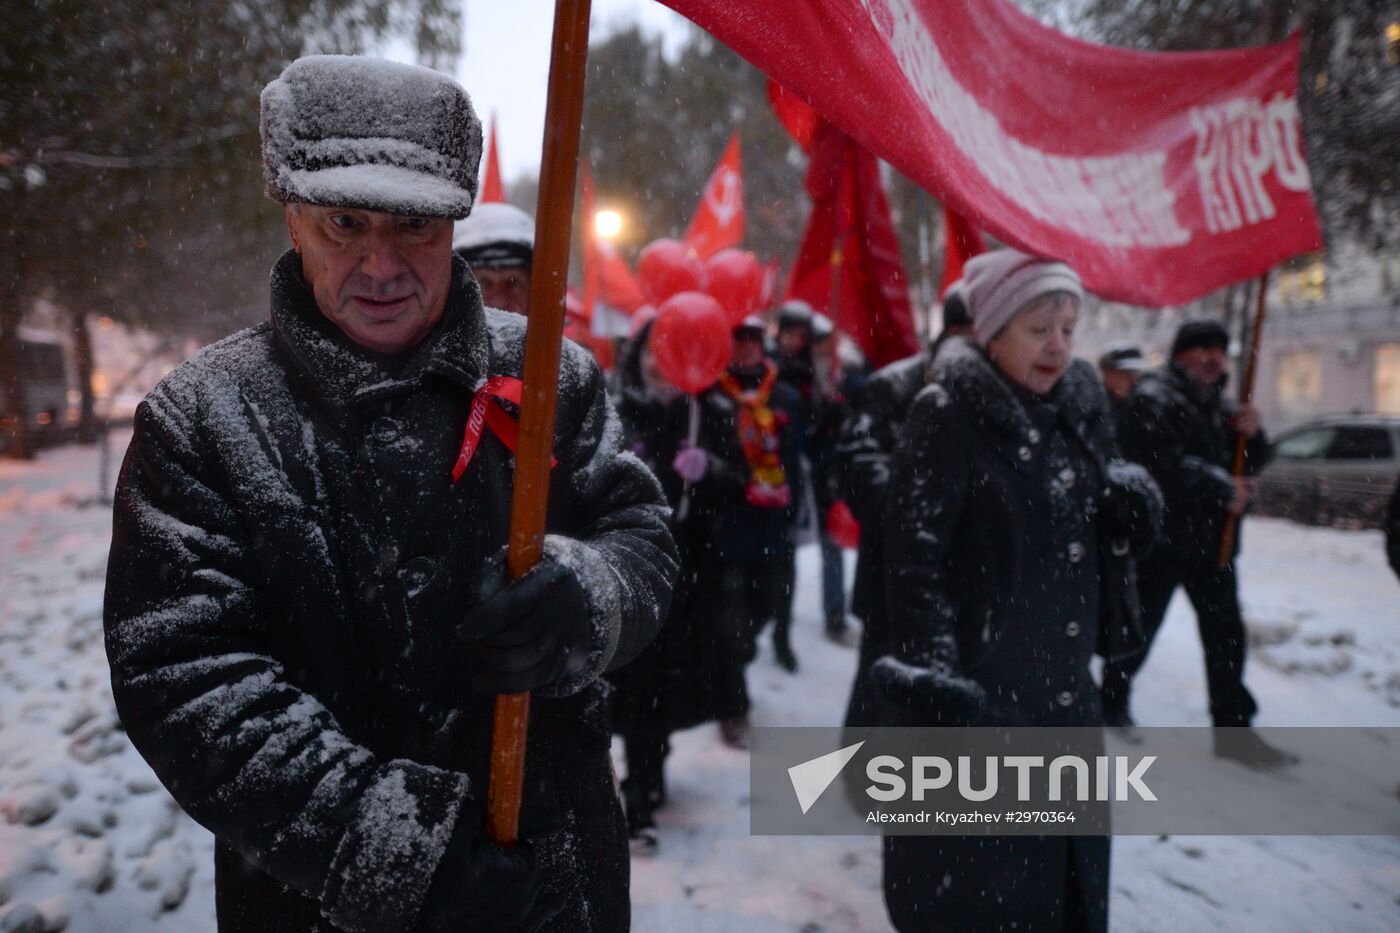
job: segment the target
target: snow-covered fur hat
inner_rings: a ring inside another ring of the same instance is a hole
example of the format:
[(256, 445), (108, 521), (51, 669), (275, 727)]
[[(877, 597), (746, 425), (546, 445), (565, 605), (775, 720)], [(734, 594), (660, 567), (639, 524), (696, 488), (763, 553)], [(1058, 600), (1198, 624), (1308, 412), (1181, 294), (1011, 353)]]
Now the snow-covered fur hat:
[(472, 266), (492, 268), (531, 265), (535, 235), (535, 222), (525, 211), (511, 204), (500, 202), (478, 204), (467, 219), (456, 222), (452, 247)]
[(972, 317), (974, 333), (977, 342), (984, 346), (1004, 328), (1018, 312), (1035, 299), (1054, 292), (1070, 292), (1082, 305), (1083, 291), (1079, 277), (1069, 266), (1061, 262), (1036, 257), (1011, 248), (1004, 248), (969, 259), (964, 268), (963, 294)]
[(478, 190), (477, 168), (482, 152), (482, 127), (465, 90), (451, 78), (426, 68), (359, 56), (307, 56), (294, 61), (261, 94), (261, 126), (264, 175), (268, 194), (273, 200), (365, 209), (407, 215), (462, 218), (470, 212)]

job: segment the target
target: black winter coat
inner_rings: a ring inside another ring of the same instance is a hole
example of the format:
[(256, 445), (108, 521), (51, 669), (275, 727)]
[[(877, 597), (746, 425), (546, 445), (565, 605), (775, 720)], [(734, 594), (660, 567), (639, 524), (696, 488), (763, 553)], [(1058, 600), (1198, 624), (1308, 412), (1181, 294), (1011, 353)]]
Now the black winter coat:
[(885, 510), (888, 635), (880, 652), (923, 666), (937, 661), (980, 682), (989, 693), (984, 721), (1027, 726), (1097, 725), (1100, 713), (1088, 663), (1095, 650), (1100, 588), (1098, 569), (1099, 501), (1106, 481), (1098, 465), (1115, 455), (1105, 394), (1092, 367), (1076, 359), (1048, 397), (1040, 399), (1010, 384), (977, 346), (961, 339), (945, 345), (934, 368), (935, 382), (918, 395), (895, 453)]
[[(608, 676), (617, 689), (614, 707), (614, 730), (624, 734), (638, 727), (670, 732), (739, 713), (730, 707), (732, 699), (716, 695), (715, 665), (722, 663), (716, 652), (716, 616), (724, 608), (715, 597), (720, 590), (722, 567), (718, 546), (720, 516), (735, 498), (742, 496), (747, 476), (732, 419), (732, 404), (713, 388), (697, 398), (700, 414), (696, 446), (706, 451), (709, 462), (704, 477), (688, 489), (671, 464), (688, 438), (690, 398), (682, 394), (663, 401), (645, 386), (640, 369), (640, 351), (649, 334), (649, 324), (630, 345), (618, 368), (620, 394), (617, 407), (629, 448), (655, 472), (672, 507), (671, 529), (679, 550), (679, 570), (669, 613), (658, 637), (634, 661)], [(684, 516), (679, 509), (686, 499)]]
[[(917, 397), (895, 454), (885, 512), (889, 629), (883, 651), (918, 667), (941, 667), (977, 681), (987, 696), (980, 711), (924, 709), (916, 714), (893, 703), (875, 712), (876, 722), (898, 725), (1092, 726), (1102, 723), (1098, 692), (1090, 673), (1099, 615), (1098, 545), (1101, 529), (1100, 498), (1108, 479), (1099, 468), (1115, 454), (1106, 397), (1093, 367), (1076, 360), (1049, 395), (1040, 399), (1012, 385), (976, 346), (954, 339), (940, 349), (933, 383)], [(1082, 927), (1101, 930), (1106, 926), (1108, 847), (1105, 839), (1060, 837), (1026, 841), (899, 837), (886, 840), (886, 901), (900, 929), (1038, 929), (1064, 915), (1071, 900), (1083, 906)], [(1011, 883), (1014, 879), (1059, 879), (1049, 886)]]
[[(1184, 568), (1216, 563), (1226, 518), (1226, 508), (1235, 493), (1231, 472), (1236, 436), (1229, 424), (1237, 406), (1223, 395), (1224, 383), (1213, 387), (1198, 387), (1184, 370), (1174, 364), (1145, 374), (1136, 384), (1119, 427), (1119, 442), (1125, 457), (1146, 467), (1160, 488), (1166, 503), (1165, 531), (1154, 560), (1175, 560)], [(1245, 474), (1255, 474), (1270, 460), (1271, 448), (1262, 430), (1246, 444)], [(1237, 554), (1241, 538), (1237, 533), (1234, 547)]]
[[(471, 671), (444, 669), (442, 644), (477, 597), (482, 567), (507, 544), (514, 458), (489, 431), (460, 483), (451, 479), (474, 390), (488, 375), (520, 375), (525, 319), (482, 307), (477, 283), (458, 259), (444, 318), (395, 373), (387, 371), (324, 320), (301, 276), (299, 258), (288, 252), (273, 271), (271, 320), (210, 346), (162, 381), (140, 407), (118, 485), (105, 610), (107, 648), (120, 718), (135, 745), (183, 808), (217, 837), (216, 886), (222, 929), (410, 931), (458, 815), (484, 801), (493, 697), (463, 693)], [(525, 803), (551, 807), (565, 817), (565, 829), (540, 841), (542, 875), (570, 904), (558, 928), (614, 931), (628, 925), (626, 832), (609, 774), (607, 697), (598, 674), (631, 658), (651, 640), (665, 611), (676, 560), (661, 492), (647, 468), (619, 447), (622, 436), (595, 363), (579, 347), (566, 345), (561, 368), (546, 552), (576, 569), (593, 609), (595, 635), (587, 669), (536, 695), (531, 712)]]

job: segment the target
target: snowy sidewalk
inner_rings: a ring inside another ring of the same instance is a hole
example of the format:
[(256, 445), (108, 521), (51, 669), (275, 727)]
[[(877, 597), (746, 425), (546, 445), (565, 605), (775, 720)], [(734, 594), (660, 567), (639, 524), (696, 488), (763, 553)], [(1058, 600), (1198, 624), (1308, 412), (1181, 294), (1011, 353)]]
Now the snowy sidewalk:
[[(35, 464), (0, 463), (0, 931), (66, 930), (78, 933), (160, 930), (205, 933), (214, 931), (211, 838), (176, 808), (115, 723), (101, 634), (101, 598), (110, 527), (109, 511), (95, 501), (98, 456), (92, 447), (47, 450)], [(667, 774), (671, 805), (660, 814), (660, 852), (633, 862), (634, 928), (640, 931), (859, 931), (888, 929), (880, 896), (878, 840), (859, 838), (765, 838), (748, 836), (747, 758), (720, 745), (713, 725), (678, 735)], [(1400, 586), (1385, 566), (1380, 535), (1304, 528), (1272, 520), (1250, 520), (1245, 530), (1243, 593), (1253, 646), (1247, 678), (1261, 705), (1262, 725), (1400, 725)], [(1115, 930), (1392, 930), (1400, 928), (1400, 840), (1392, 838), (1119, 838), (1114, 845), (1112, 925)], [(778, 671), (765, 644), (749, 675), (758, 725), (834, 723), (844, 710), (856, 653), (822, 640), (815, 549), (800, 553), (795, 643), (803, 668), (795, 678)], [(1145, 725), (1206, 724), (1204, 675), (1190, 608), (1177, 601), (1143, 673), (1135, 710)]]

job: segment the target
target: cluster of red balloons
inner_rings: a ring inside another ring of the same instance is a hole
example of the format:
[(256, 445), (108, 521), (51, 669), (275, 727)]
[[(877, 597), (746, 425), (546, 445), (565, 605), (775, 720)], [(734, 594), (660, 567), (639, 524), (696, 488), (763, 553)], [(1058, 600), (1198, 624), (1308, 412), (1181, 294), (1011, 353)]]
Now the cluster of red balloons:
[[(663, 375), (684, 392), (699, 393), (713, 384), (725, 370), (732, 348), (731, 329), (762, 306), (767, 273), (752, 252), (736, 249), (721, 250), (702, 263), (695, 251), (677, 239), (659, 239), (645, 246), (639, 255), (637, 271), (639, 284), (648, 304), (655, 308), (651, 339), (652, 350)], [(634, 314), (634, 331), (641, 327), (635, 321), (647, 307)]]

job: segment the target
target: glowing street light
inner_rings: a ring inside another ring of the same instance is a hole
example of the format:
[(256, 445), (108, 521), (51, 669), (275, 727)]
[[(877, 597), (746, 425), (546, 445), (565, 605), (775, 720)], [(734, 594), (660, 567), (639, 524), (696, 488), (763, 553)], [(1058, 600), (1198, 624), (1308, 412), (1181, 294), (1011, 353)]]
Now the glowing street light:
[(595, 231), (598, 236), (606, 240), (613, 240), (620, 234), (622, 227), (622, 217), (618, 212), (611, 210), (602, 210), (595, 213), (594, 219)]

